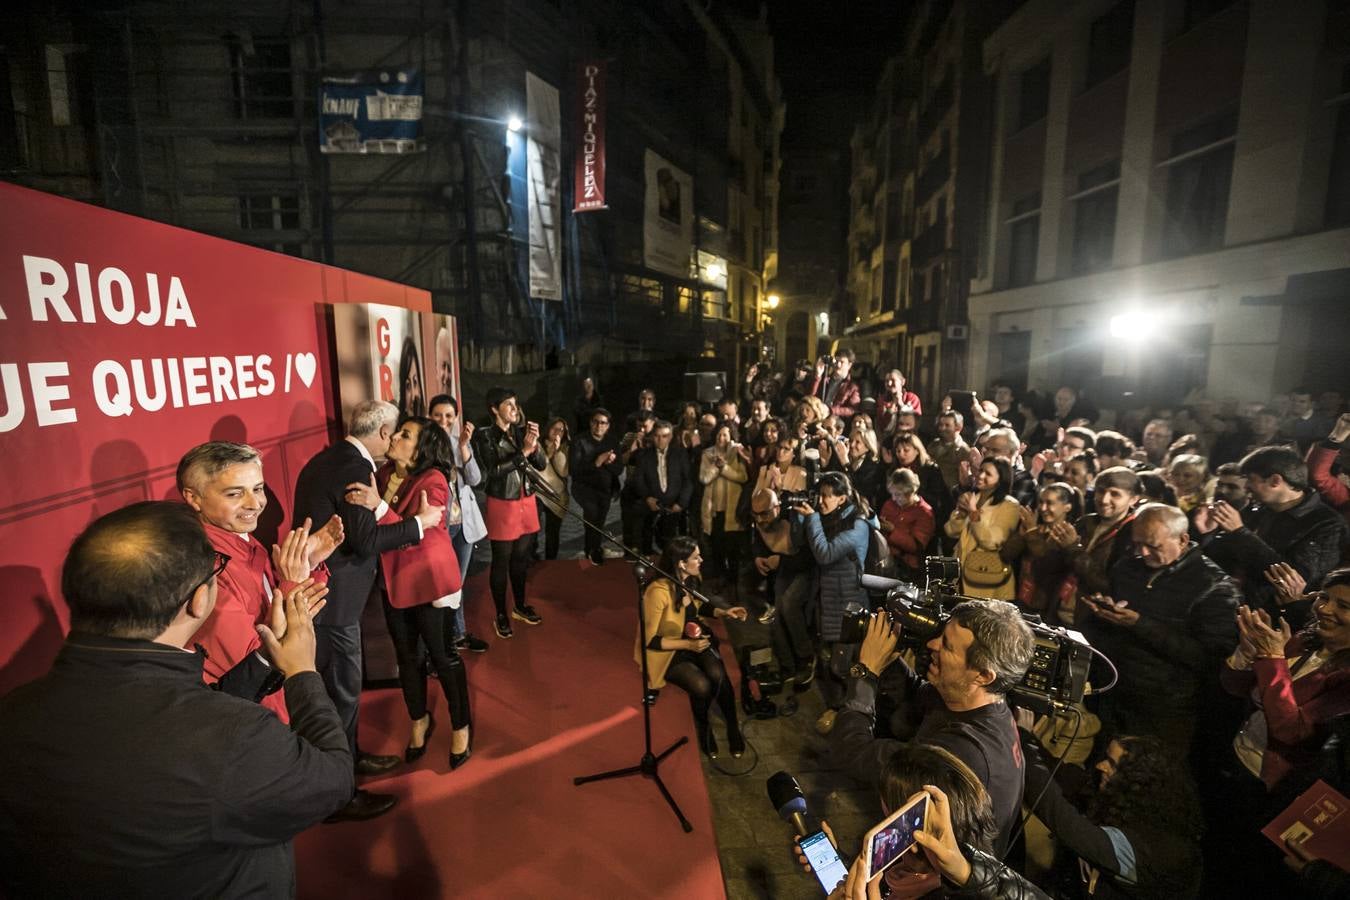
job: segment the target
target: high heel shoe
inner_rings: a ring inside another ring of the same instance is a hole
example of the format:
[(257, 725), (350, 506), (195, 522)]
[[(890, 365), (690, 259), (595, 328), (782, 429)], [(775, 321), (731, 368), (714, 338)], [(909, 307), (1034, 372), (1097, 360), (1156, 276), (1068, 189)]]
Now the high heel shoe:
[(449, 763), (451, 770), (456, 770), (467, 762), (470, 758), (472, 754), (473, 740), (473, 732), (470, 728), (469, 737), (465, 749), (462, 753), (457, 753), (451, 752), (449, 758)]
[(713, 734), (711, 728), (705, 726), (704, 728), (698, 729), (697, 738), (700, 748), (705, 755), (712, 759), (718, 759), (718, 747)]
[(744, 737), (738, 728), (733, 727), (728, 730), (728, 741), (732, 757), (738, 759), (742, 757), (746, 749)]
[(436, 722), (433, 714), (428, 713), (429, 722), (421, 746), (415, 747), (410, 745), (405, 748), (405, 763), (412, 763), (419, 759), (425, 754), (430, 742), (436, 726)]

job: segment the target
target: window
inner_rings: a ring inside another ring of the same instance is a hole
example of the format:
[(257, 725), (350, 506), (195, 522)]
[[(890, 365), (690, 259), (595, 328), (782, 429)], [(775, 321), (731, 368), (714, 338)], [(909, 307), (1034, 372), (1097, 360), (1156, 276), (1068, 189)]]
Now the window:
[(1072, 261), (1073, 274), (1082, 274), (1108, 268), (1112, 261), (1119, 183), (1120, 164), (1117, 160), (1082, 173), (1079, 177), (1079, 192), (1074, 200), (1074, 231)]
[(15, 104), (10, 77), (10, 59), (4, 48), (0, 48), (0, 171), (12, 171), (23, 167), (26, 163), (25, 145), (22, 137), (23, 129), (23, 119)]
[(231, 81), (236, 117), (241, 119), (290, 117), (294, 114), (292, 98), (290, 41), (283, 37), (255, 39), (246, 34), (227, 36), (226, 41), (230, 53)]
[(1040, 217), (1040, 194), (1038, 192), (1014, 202), (1010, 238), (1009, 287), (1029, 285), (1035, 281), (1037, 263)]
[(1048, 110), (1051, 64), (1050, 58), (1047, 57), (1039, 63), (1021, 74), (1019, 84), (1019, 99), (1017, 125), (1019, 131), (1044, 118)]
[(1177, 134), (1172, 141), (1172, 156), (1162, 164), (1169, 168), (1161, 255), (1168, 258), (1209, 251), (1222, 246), (1226, 223), (1228, 196), (1231, 179), (1237, 114), (1232, 112)]
[[(1335, 109), (1336, 120), (1330, 169), (1325, 220), (1325, 228), (1336, 228), (1350, 226), (1350, 102), (1341, 102)], [(1350, 94), (1350, 64), (1343, 71), (1342, 94)]]
[(1124, 0), (1090, 25), (1089, 46), (1085, 87), (1089, 88), (1103, 81), (1128, 66), (1130, 57), (1134, 14), (1134, 0)]
[(1196, 25), (1232, 5), (1235, 0), (1186, 0), (1183, 18), (1182, 31), (1188, 31)]
[[(287, 195), (251, 193), (240, 195), (238, 199), (240, 228), (247, 231), (298, 232), (301, 228), (300, 202), (298, 195)], [(268, 240), (265, 236), (259, 234), (259, 240), (250, 242), (260, 247), (297, 256), (303, 256), (303, 244)]]

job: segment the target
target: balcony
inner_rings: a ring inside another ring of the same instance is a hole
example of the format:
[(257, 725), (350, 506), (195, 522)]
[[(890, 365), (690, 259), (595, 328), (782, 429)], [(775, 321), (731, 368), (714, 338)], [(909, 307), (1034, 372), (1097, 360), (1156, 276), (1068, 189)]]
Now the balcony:
[(949, 67), (942, 82), (933, 92), (918, 119), (917, 127), (918, 141), (921, 144), (927, 139), (952, 106), (954, 95), (954, 73)]
[(947, 223), (945, 218), (940, 218), (922, 232), (913, 240), (911, 248), (911, 260), (915, 271), (920, 270), (933, 260), (946, 249)]

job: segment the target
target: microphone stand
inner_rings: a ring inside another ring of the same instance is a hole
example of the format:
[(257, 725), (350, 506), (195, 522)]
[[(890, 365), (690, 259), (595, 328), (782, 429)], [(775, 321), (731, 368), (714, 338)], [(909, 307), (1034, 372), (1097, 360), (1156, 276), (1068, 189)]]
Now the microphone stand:
[[(660, 776), (659, 765), (676, 750), (688, 742), (688, 735), (682, 736), (659, 754), (653, 752), (651, 716), (651, 704), (647, 701), (650, 679), (647, 647), (643, 644), (641, 656), (642, 696), (641, 703), (644, 725), (644, 752), (636, 765), (573, 778), (573, 783), (577, 786), (593, 782), (639, 775), (652, 780), (676, 816), (684, 832), (691, 833), (693, 828)], [(564, 509), (567, 515), (578, 520), (602, 539), (623, 551), (626, 556), (634, 560), (634, 573), (637, 583), (637, 601), (639, 633), (646, 636), (646, 620), (642, 596), (645, 589), (655, 578), (664, 577), (679, 585), (677, 576), (663, 570), (649, 559), (626, 545), (609, 531), (570, 509)], [(699, 604), (711, 604), (710, 599), (694, 589), (681, 585)], [(543, 481), (532, 471), (527, 477), (539, 488)], [(557, 503), (561, 499), (549, 489), (548, 493)]]

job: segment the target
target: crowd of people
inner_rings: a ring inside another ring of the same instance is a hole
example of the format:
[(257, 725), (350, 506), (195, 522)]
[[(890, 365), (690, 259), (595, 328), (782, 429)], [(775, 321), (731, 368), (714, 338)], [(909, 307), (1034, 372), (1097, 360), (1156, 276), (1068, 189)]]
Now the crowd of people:
[[(713, 618), (756, 619), (768, 627), (777, 668), (794, 696), (815, 688), (825, 708), (815, 722), (837, 765), (875, 788), (885, 810), (927, 790), (935, 818), (917, 853), (884, 878), (906, 896), (1195, 896), (1210, 888), (1288, 894), (1279, 853), (1259, 828), (1319, 777), (1344, 791), (1350, 688), (1350, 568), (1346, 568), (1350, 422), (1341, 394), (1297, 390), (1264, 404), (1194, 403), (1103, 413), (1071, 386), (1042, 397), (996, 382), (988, 398), (953, 390), (928, 415), (899, 370), (859, 365), (843, 350), (779, 373), (756, 363), (718, 403), (663, 399), (645, 388), (630, 412), (606, 403), (594, 378), (584, 379), (572, 409), (539, 423), (526, 419), (513, 392), (494, 387), (477, 417), (443, 394), (412, 415), (375, 400), (352, 410), (345, 438), (317, 454), (298, 475), (291, 527), (269, 548), (253, 536), (269, 496), (260, 453), (248, 445), (214, 441), (187, 450), (176, 472), (183, 503), (143, 502), (96, 520), (72, 545), (62, 582), (73, 629), (51, 674), (0, 700), (0, 753), (16, 765), (0, 792), (0, 884), (13, 895), (82, 893), (79, 888), (210, 877), (216, 894), (286, 894), (293, 875), (288, 839), (318, 821), (364, 820), (388, 812), (396, 798), (359, 789), (356, 780), (420, 760), (437, 725), (425, 679), (440, 681), (451, 728), (450, 771), (471, 761), (474, 727), (465, 654), (491, 648), (467, 628), (465, 583), (472, 554), (486, 540), (495, 638), (544, 621), (530, 602), (526, 573), (537, 556), (558, 557), (562, 521), (573, 507), (598, 526), (618, 503), (622, 545), (659, 559), (633, 652), (647, 673), (648, 703), (672, 684), (688, 696), (701, 752), (719, 755), (712, 714), (720, 713), (730, 754), (746, 750)], [(1113, 688), (1039, 718), (1008, 703), (1035, 651), (1031, 620), (1078, 630), (1115, 668)], [(358, 749), (363, 610), (374, 594), (385, 613), (410, 724), (403, 760)], [(922, 586), (930, 556), (957, 560), (959, 603), (916, 656), (863, 577), (881, 572)], [(90, 814), (75, 863), (51, 837), (60, 804), (23, 788), (48, 779), (90, 736), (109, 762), (61, 782), (71, 804), (109, 797), (117, 816)], [(1283, 848), (1308, 890), (1343, 890), (1347, 874), (1296, 845)], [(587, 527), (581, 565), (600, 567), (626, 554)], [(181, 794), (144, 796), (118, 776), (129, 767)], [(861, 898), (878, 890), (852, 875), (836, 893)]]

